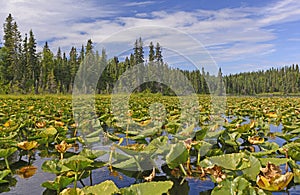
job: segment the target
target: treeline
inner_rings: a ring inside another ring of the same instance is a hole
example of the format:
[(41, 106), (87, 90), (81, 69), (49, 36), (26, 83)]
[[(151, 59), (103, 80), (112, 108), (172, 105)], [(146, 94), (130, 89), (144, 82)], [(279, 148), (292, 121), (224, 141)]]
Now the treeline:
[(271, 68), (271, 69), (252, 72), (249, 72), (225, 76), (223, 79), (225, 83), (226, 87), (227, 94), (252, 95), (264, 93), (279, 93), (283, 94), (298, 93), (300, 92), (300, 75), (299, 68), (298, 64), (294, 65), (290, 66), (286, 66), (281, 68)]
[[(4, 28), (3, 45), (0, 49), (0, 93), (5, 94), (25, 94), (72, 93), (74, 86), (81, 87), (87, 92), (93, 92), (101, 94), (106, 94), (114, 92), (142, 92), (146, 91), (154, 93), (158, 92), (167, 95), (174, 95), (187, 94), (191, 92), (195, 92), (199, 94), (206, 94), (213, 93), (219, 95), (227, 94), (238, 95), (253, 95), (263, 93), (272, 93), (279, 92), (284, 94), (300, 92), (300, 74), (298, 65), (293, 65), (288, 67), (245, 73), (223, 76), (220, 68), (217, 75), (211, 75), (203, 69), (197, 70), (190, 71), (171, 68), (163, 59), (162, 48), (159, 43), (154, 44), (151, 42), (146, 48), (141, 38), (137, 39), (134, 44), (133, 52), (122, 61), (117, 57), (108, 60), (105, 49), (102, 49), (101, 53), (94, 51), (92, 40), (88, 40), (85, 46), (83, 44), (78, 52), (75, 46), (68, 52), (63, 52), (59, 47), (55, 54), (51, 51), (47, 42), (45, 44), (41, 52), (37, 52), (36, 47), (36, 41), (32, 29), (23, 39), (17, 25), (10, 13), (3, 26)], [(145, 57), (145, 52), (149, 55)]]

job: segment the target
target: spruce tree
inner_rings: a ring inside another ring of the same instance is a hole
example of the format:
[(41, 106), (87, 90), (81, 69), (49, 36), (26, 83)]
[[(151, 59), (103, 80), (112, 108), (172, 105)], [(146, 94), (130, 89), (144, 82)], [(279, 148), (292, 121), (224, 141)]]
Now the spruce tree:
[(4, 26), (3, 24), (4, 30), (4, 35), (3, 37), (5, 50), (7, 51), (7, 54), (3, 64), (3, 68), (1, 69), (5, 72), (2, 72), (2, 77), (5, 85), (10, 83), (10, 89), (15, 84), (20, 84), (19, 82), (21, 78), (21, 70), (20, 72), (21, 64), (20, 60), (21, 56), (21, 35), (18, 29), (18, 25), (17, 24), (14, 20), (11, 14), (9, 14), (5, 21)]
[(36, 51), (36, 41), (33, 33), (31, 29), (29, 33), (28, 50), (28, 66), (29, 70), (28, 74), (30, 75), (33, 85), (35, 94), (38, 94), (39, 83), (40, 69), (40, 65), (38, 61), (38, 57)]

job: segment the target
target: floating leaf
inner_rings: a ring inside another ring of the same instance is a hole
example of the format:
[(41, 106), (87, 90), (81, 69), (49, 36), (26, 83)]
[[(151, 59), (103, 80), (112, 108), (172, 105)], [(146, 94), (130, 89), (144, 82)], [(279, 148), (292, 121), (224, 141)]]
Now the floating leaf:
[(68, 189), (64, 189), (61, 193), (60, 191), (59, 195), (85, 195), (85, 194), (80, 188), (76, 188), (76, 190), (73, 188), (66, 188)]
[(23, 167), (16, 171), (17, 174), (22, 178), (27, 178), (31, 177), (36, 173), (37, 169), (37, 167), (33, 166), (26, 166), (24, 167)]
[(183, 142), (178, 142), (180, 143), (174, 144), (172, 145), (170, 151), (167, 155), (166, 157), (166, 161), (169, 167), (169, 168), (173, 169), (179, 166), (179, 165), (184, 163), (187, 162), (189, 155), (187, 150)]
[(10, 120), (8, 121), (2, 126), (6, 127), (10, 127), (13, 122)]
[(257, 181), (256, 182), (258, 186), (262, 189), (270, 191), (280, 191), (282, 190), (289, 184), (293, 177), (293, 173), (289, 172), (287, 172), (287, 173), (276, 178), (272, 179), (267, 179), (266, 177), (262, 176), (261, 175), (257, 177)]
[(294, 167), (293, 171), (294, 175), (294, 183), (295, 183), (299, 184), (300, 182), (300, 169), (295, 169)]
[(261, 164), (259, 160), (253, 156), (252, 155), (249, 157), (250, 165), (252, 165), (248, 168), (246, 168), (242, 170), (245, 175), (253, 181), (255, 181), (257, 176), (259, 173), (261, 168)]
[(5, 177), (11, 173), (11, 171), (9, 170), (2, 170), (4, 171), (0, 171), (0, 184), (3, 183), (8, 183), (8, 181), (3, 179), (5, 178)]
[(251, 136), (253, 137), (248, 136), (248, 141), (250, 144), (254, 144), (255, 145), (260, 144), (264, 142), (264, 138), (263, 138), (259, 136)]
[(274, 164), (268, 162), (265, 168), (261, 168), (261, 174), (257, 176), (256, 184), (262, 189), (272, 191), (280, 191), (284, 189), (289, 183), (292, 179), (293, 177), (293, 173), (289, 172), (288, 172), (283, 175), (282, 176), (280, 167)]
[(238, 177), (236, 177), (233, 181), (227, 180), (225, 180), (218, 185), (218, 186), (214, 188), (211, 194), (214, 195), (224, 195), (245, 194), (256, 194), (254, 189), (248, 181), (244, 178), (240, 176)]
[(62, 127), (64, 126), (64, 122), (60, 121), (56, 121), (54, 122), (55, 126)]
[(72, 147), (72, 144), (68, 144), (64, 139), (60, 144), (55, 145), (55, 149), (59, 152), (61, 153), (65, 153), (68, 149)]
[(158, 182), (151, 182), (136, 184), (130, 186), (130, 187), (120, 189), (121, 193), (122, 194), (131, 194), (150, 195), (167, 193), (169, 189), (173, 186), (173, 182), (171, 181), (162, 181)]
[(41, 132), (41, 136), (44, 137), (55, 136), (57, 132), (56, 127), (55, 129), (52, 125), (51, 127), (47, 128)]
[(44, 128), (46, 126), (46, 122), (44, 121), (39, 121), (41, 122), (36, 122), (36, 127), (39, 128)]
[(235, 170), (241, 170), (247, 168), (249, 168), (251, 165), (249, 158), (245, 153), (233, 153), (231, 154), (227, 154), (216, 156), (210, 157), (205, 160), (207, 161), (202, 161), (201, 160), (200, 165), (204, 167), (215, 165), (216, 165), (220, 166), (226, 169)]
[(269, 163), (271, 163), (277, 165), (277, 166), (283, 164), (287, 163), (289, 160), (290, 159), (284, 158), (259, 158), (259, 160), (263, 166), (265, 166)]
[(265, 115), (268, 117), (273, 118), (277, 118), (279, 116), (275, 113), (269, 113)]
[(114, 182), (110, 180), (107, 180), (99, 184), (93, 186), (89, 186), (85, 187), (82, 189), (85, 194), (94, 194), (92, 195), (104, 194), (109, 195), (119, 193), (119, 189), (118, 188), (114, 183)]
[(93, 161), (83, 156), (77, 155), (75, 155), (67, 159), (63, 159), (62, 164), (72, 170), (76, 172), (80, 172), (79, 171), (84, 169), (91, 165), (91, 164)]
[(54, 181), (47, 181), (43, 183), (42, 182), (42, 187), (44, 187), (52, 190), (59, 191), (66, 187), (74, 181), (74, 178), (73, 177), (61, 176), (57, 176)]
[(60, 160), (54, 159), (56, 160), (51, 160), (45, 161), (42, 165), (41, 169), (45, 172), (56, 174), (58, 174), (69, 171), (70, 169), (63, 165)]
[(24, 150), (28, 150), (27, 151), (35, 148), (38, 147), (38, 142), (34, 141), (24, 141), (19, 143), (16, 145), (20, 148)]
[(226, 180), (226, 174), (223, 172), (221, 167), (216, 165), (212, 166), (214, 167), (210, 167), (204, 168), (205, 174), (210, 174), (214, 179), (217, 183), (219, 183), (223, 181), (225, 178)]
[(108, 152), (97, 150), (93, 150), (85, 148), (80, 152), (80, 156), (81, 155), (90, 159), (93, 160), (107, 153)]
[(17, 148), (13, 147), (5, 149), (0, 149), (0, 158), (4, 158), (10, 156), (11, 155), (18, 150)]
[(300, 143), (297, 143), (294, 142), (287, 144), (282, 147), (279, 151), (284, 154), (285, 154), (285, 151), (287, 151), (288, 156), (292, 158), (293, 160), (300, 161)]

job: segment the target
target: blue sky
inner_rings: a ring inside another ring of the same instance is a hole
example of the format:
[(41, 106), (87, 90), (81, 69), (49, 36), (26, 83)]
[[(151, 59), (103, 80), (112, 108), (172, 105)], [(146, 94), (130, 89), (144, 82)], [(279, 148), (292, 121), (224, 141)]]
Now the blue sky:
[(193, 0), (181, 1), (177, 0), (145, 1), (103, 0), (98, 1), (94, 0), (87, 1), (59, 0), (48, 1), (44, 0), (31, 1), (23, 0), (0, 0), (0, 19), (3, 23), (9, 12), (13, 14), (23, 35), (32, 28), (38, 42), (40, 49), (47, 40), (55, 54), (59, 45), (67, 54), (72, 46), (79, 48), (90, 38), (94, 41), (96, 48), (106, 47), (109, 54), (121, 56), (130, 50), (135, 39), (141, 35), (146, 46), (151, 41), (160, 42), (163, 48), (163, 54), (170, 65), (187, 69), (191, 68), (191, 61), (198, 65), (214, 63), (223, 70), (225, 74), (257, 70), (300, 63), (300, 30), (300, 0), (246, 0), (242, 1), (232, 0)]

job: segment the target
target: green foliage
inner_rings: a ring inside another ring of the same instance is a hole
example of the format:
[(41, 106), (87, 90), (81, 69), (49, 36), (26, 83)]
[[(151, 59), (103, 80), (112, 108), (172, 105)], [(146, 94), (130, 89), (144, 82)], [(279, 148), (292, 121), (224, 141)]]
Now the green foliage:
[[(99, 116), (92, 120), (84, 118), (78, 126), (75, 124), (70, 96), (0, 96), (1, 103), (0, 120), (0, 158), (6, 159), (7, 165), (12, 164), (15, 160), (16, 145), (21, 146), (28, 142), (36, 144), (30, 151), (21, 151), (20, 156), (33, 156), (28, 161), (29, 165), (35, 160), (34, 156), (38, 154), (42, 158), (47, 158), (41, 167), (42, 171), (55, 174), (56, 178), (51, 181), (46, 181), (41, 185), (49, 190), (64, 194), (72, 194), (75, 189), (68, 188), (72, 181), (79, 194), (89, 189), (92, 193), (106, 187), (117, 193), (134, 194), (144, 190), (154, 189), (167, 193), (171, 186), (171, 181), (143, 183), (145, 181), (160, 180), (161, 176), (155, 176), (159, 170), (171, 178), (193, 177), (195, 179), (209, 179), (217, 185), (211, 192), (216, 194), (220, 193), (227, 194), (233, 192), (237, 194), (268, 194), (260, 188), (277, 191), (299, 183), (299, 136), (297, 132), (299, 128), (299, 98), (267, 98), (231, 97), (227, 98), (228, 107), (225, 111), (225, 116), (213, 115), (214, 111), (210, 106), (210, 96), (198, 96), (201, 107), (188, 103), (181, 105), (178, 98), (152, 94), (146, 96), (134, 94), (129, 98), (130, 112), (126, 109), (111, 113), (111, 96), (96, 96), (94, 109)], [(142, 183), (119, 189), (111, 182), (103, 183), (81, 189), (77, 188), (77, 182), (81, 180), (86, 184), (85, 178), (92, 177), (93, 170), (101, 168), (106, 169), (106, 165), (113, 176), (121, 172), (130, 177), (138, 173), (142, 175), (137, 178)], [(198, 110), (201, 115), (190, 124), (181, 122), (182, 111), (188, 108)], [(1, 180), (6, 185), (13, 185), (11, 178), (16, 172), (24, 177), (31, 177), (28, 166), (22, 169), (3, 172), (13, 174), (4, 176)], [(90, 149), (87, 141), (95, 138), (109, 144), (106, 150)], [(267, 187), (269, 181), (267, 176), (262, 175), (270, 164), (275, 168), (278, 179), (270, 180), (271, 188)], [(64, 141), (68, 143), (62, 160), (57, 145)], [(272, 132), (269, 126), (282, 123), (282, 132)], [(273, 143), (270, 139), (285, 137), (285, 143)], [(289, 171), (287, 176), (283, 175), (282, 165), (286, 165)], [(253, 142), (248, 138), (260, 138), (259, 143)], [(83, 145), (78, 152), (74, 147), (78, 144)], [(161, 104), (167, 112), (162, 115)], [(114, 104), (122, 109), (122, 102)], [(155, 109), (149, 113), (149, 108), (154, 105)], [(154, 118), (149, 117), (153, 112), (157, 112)], [(77, 127), (81, 127), (80, 132), (76, 133)], [(106, 162), (102, 162), (106, 157), (110, 158)], [(282, 184), (281, 179), (288, 179)], [(160, 101), (161, 105), (153, 104)], [(154, 170), (150, 175), (149, 170)], [(256, 178), (261, 178), (259, 183)], [(82, 111), (86, 110), (85, 106)]]
[(124, 188), (121, 189), (121, 194), (128, 195), (134, 195), (138, 194), (141, 195), (145, 195), (160, 194), (167, 193), (169, 189), (173, 186), (173, 182), (171, 181), (165, 181), (163, 182), (156, 182), (144, 183), (132, 185), (130, 187)]
[(91, 195), (103, 194), (110, 195), (115, 194), (119, 192), (119, 188), (115, 185), (113, 181), (109, 180), (108, 180), (93, 186), (88, 186), (83, 188), (83, 192), (86, 194), (93, 194)]

